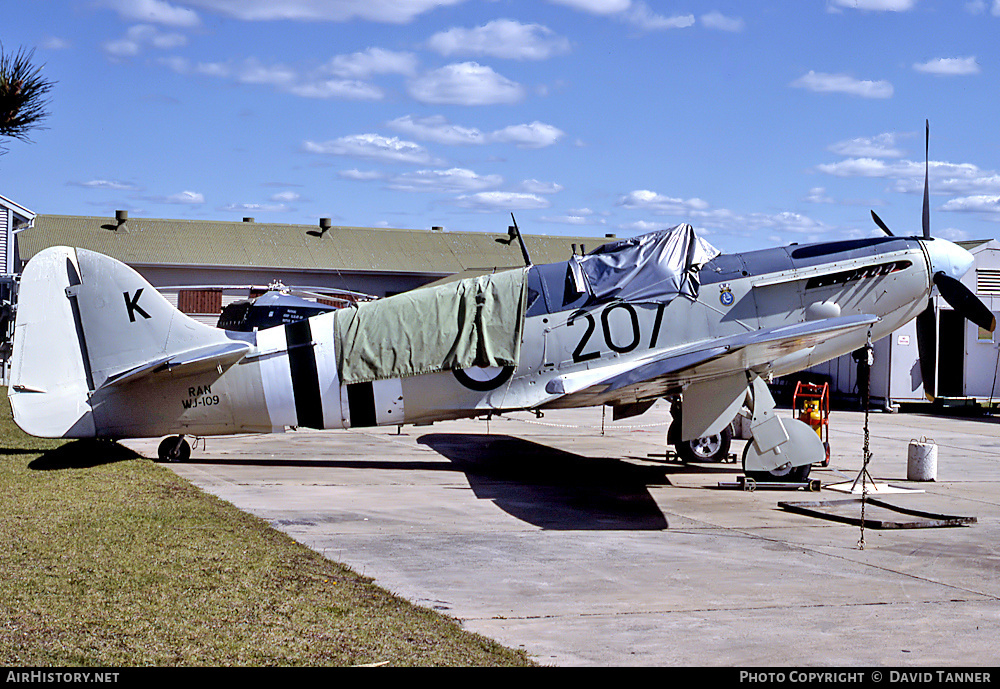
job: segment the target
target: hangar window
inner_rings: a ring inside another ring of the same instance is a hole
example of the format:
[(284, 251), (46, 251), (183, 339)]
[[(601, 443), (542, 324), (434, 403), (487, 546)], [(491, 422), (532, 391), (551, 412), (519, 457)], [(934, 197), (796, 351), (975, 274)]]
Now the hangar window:
[(1000, 270), (982, 269), (977, 269), (976, 273), (977, 279), (977, 284), (976, 293), (983, 295), (1000, 295)]

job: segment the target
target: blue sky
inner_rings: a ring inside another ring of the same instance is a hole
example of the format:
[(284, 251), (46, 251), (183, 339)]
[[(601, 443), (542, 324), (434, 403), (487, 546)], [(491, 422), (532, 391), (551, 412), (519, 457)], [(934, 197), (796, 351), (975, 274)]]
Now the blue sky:
[(125, 208), (134, 216), (311, 224), (330, 216), (336, 224), (504, 232), (512, 212), (527, 233), (622, 237), (688, 222), (724, 252), (877, 234), (868, 211), (873, 208), (897, 234), (919, 233), (926, 117), (930, 122), (932, 232), (951, 239), (994, 238), (1000, 228), (1000, 0), (678, 0), (35, 0), (5, 3), (0, 38), (6, 52), (29, 47), (54, 82), (46, 129), (33, 132), (32, 143), (8, 140), (0, 164), (0, 193), (41, 214), (108, 215)]

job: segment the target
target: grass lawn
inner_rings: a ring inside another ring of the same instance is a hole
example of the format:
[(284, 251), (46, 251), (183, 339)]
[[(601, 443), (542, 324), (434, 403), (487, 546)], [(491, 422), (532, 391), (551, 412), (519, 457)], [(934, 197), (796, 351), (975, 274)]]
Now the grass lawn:
[(371, 581), (299, 544), (261, 521), (198, 489), (166, 469), (116, 444), (41, 440), (24, 435), (12, 422), (5, 387), (0, 392), (0, 663), (9, 666), (294, 666), (384, 664), (395, 666), (503, 666), (532, 664), (525, 654), (462, 630), (455, 620), (411, 604), (373, 585)]

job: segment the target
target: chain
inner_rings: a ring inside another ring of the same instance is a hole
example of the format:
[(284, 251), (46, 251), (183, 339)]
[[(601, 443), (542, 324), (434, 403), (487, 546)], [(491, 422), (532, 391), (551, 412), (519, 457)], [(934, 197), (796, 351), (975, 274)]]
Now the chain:
[(870, 446), (869, 417), (871, 374), (871, 369), (873, 362), (873, 349), (871, 337), (871, 332), (869, 328), (865, 350), (865, 363), (867, 367), (866, 386), (863, 397), (864, 415), (863, 465), (861, 478), (862, 482), (860, 533), (858, 544), (859, 550), (864, 550), (865, 544), (864, 530), (865, 526), (865, 514), (868, 490), (867, 485), (868, 466), (871, 458)]

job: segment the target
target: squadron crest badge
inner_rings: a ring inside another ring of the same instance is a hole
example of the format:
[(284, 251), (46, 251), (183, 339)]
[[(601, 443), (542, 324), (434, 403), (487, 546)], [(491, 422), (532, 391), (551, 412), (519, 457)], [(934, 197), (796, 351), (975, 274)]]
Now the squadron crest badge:
[(727, 283), (723, 283), (720, 288), (720, 301), (722, 305), (727, 307), (732, 305), (734, 301), (734, 296), (731, 290), (731, 286)]

